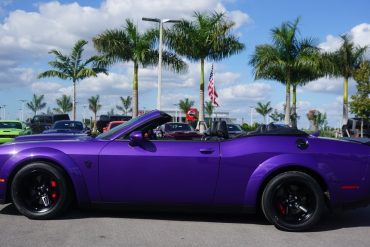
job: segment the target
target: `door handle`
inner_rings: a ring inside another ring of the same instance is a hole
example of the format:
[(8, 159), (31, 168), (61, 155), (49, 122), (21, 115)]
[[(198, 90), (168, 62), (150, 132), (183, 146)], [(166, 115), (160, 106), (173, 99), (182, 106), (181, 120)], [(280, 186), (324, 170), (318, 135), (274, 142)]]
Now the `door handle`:
[(200, 149), (200, 153), (206, 154), (210, 154), (214, 152), (214, 149), (210, 148), (208, 149)]

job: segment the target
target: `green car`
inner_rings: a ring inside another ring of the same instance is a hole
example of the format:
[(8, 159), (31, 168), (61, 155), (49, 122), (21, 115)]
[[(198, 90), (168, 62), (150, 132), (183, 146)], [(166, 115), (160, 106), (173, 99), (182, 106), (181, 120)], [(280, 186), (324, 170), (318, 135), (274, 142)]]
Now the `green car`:
[(30, 134), (30, 129), (26, 125), (19, 121), (13, 120), (0, 120), (0, 144), (4, 144), (3, 143), (12, 141), (15, 137), (22, 135)]

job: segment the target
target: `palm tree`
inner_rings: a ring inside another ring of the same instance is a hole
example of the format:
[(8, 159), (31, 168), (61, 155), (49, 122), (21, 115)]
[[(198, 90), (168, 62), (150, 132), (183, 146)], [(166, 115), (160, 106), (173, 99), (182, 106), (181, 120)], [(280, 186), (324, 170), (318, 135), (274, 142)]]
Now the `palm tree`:
[(183, 99), (185, 100), (180, 100), (178, 105), (180, 110), (184, 113), (185, 117), (190, 108), (194, 106), (194, 101), (190, 100), (187, 98)]
[[(133, 117), (138, 116), (138, 74), (139, 66), (145, 67), (150, 66), (154, 66), (158, 64), (158, 50), (153, 48), (156, 42), (159, 32), (153, 29), (149, 30), (144, 33), (140, 33), (136, 25), (130, 20), (126, 18), (126, 25), (121, 29), (107, 30), (93, 39), (95, 48), (106, 57), (110, 64), (118, 62), (133, 62), (134, 66), (133, 85), (133, 94), (132, 98), (133, 108)], [(163, 51), (162, 60), (164, 66), (176, 72), (182, 72), (187, 70), (187, 65), (175, 54), (168, 51)]]
[[(48, 63), (54, 70), (48, 70), (38, 75), (38, 78), (53, 77), (57, 77), (66, 80), (72, 80), (73, 84), (73, 119), (76, 120), (76, 83), (79, 81), (89, 77), (96, 77), (99, 73), (103, 73), (107, 74), (107, 70), (105, 68), (105, 64), (102, 58), (103, 57), (93, 56), (86, 60), (82, 60), (82, 56), (84, 49), (84, 47), (88, 42), (84, 40), (77, 41), (72, 49), (71, 54), (67, 55), (63, 55), (61, 52), (54, 49), (49, 51), (49, 53), (55, 55), (55, 60)], [(91, 67), (87, 67), (91, 64)]]
[(124, 113), (122, 114), (126, 116), (127, 116), (129, 112), (132, 112), (132, 106), (131, 108), (132, 101), (132, 97), (130, 96), (128, 96), (125, 98), (121, 96), (120, 98), (122, 106), (116, 105), (116, 108)]
[(224, 13), (201, 13), (195, 12), (194, 16), (195, 20), (191, 21), (183, 20), (173, 25), (172, 29), (168, 31), (168, 44), (179, 54), (184, 56), (192, 61), (200, 62), (201, 71), (200, 84), (199, 118), (199, 121), (204, 121), (204, 66), (205, 60), (214, 61), (220, 61), (235, 54), (239, 53), (245, 48), (244, 44), (240, 43), (236, 35), (231, 34), (231, 30), (236, 23), (227, 20)]
[(298, 40), (297, 38), (299, 18), (294, 23), (288, 22), (284, 22), (280, 27), (272, 28), (272, 35), (273, 45), (266, 44), (257, 46), (255, 51), (249, 63), (254, 67), (255, 79), (269, 79), (276, 80), (286, 85), (286, 94), (285, 123), (290, 125), (291, 111), (291, 99), (290, 92), (292, 83), (296, 82), (307, 81), (299, 77), (302, 71), (309, 70), (313, 70), (319, 67), (318, 61), (320, 60), (316, 58), (318, 48), (315, 47), (313, 39), (309, 38)]
[(39, 96), (35, 94), (33, 94), (33, 97), (31, 101), (26, 103), (26, 105), (30, 110), (34, 112), (34, 115), (36, 115), (38, 110), (41, 110), (46, 107), (46, 103), (44, 101), (43, 103), (44, 97), (44, 95), (41, 95)]
[(366, 46), (360, 47), (355, 45), (348, 35), (341, 35), (341, 41), (342, 43), (338, 50), (332, 53), (324, 54), (328, 61), (330, 65), (329, 76), (337, 77), (344, 77), (343, 98), (343, 116), (342, 118), (343, 124), (346, 124), (348, 120), (348, 80), (353, 77), (356, 70), (364, 60), (364, 57), (368, 47)]
[(206, 101), (205, 104), (205, 110), (207, 114), (210, 119), (209, 120), (209, 125), (211, 124), (212, 120), (212, 115), (215, 107), (212, 102), (211, 99), (210, 101)]
[(88, 99), (89, 105), (89, 109), (93, 112), (94, 116), (94, 120), (93, 133), (96, 133), (97, 128), (96, 123), (97, 125), (97, 113), (100, 109), (102, 105), (100, 104), (99, 103), (99, 95), (94, 96), (96, 97), (93, 96)]
[(258, 113), (264, 117), (264, 121), (266, 125), (267, 124), (267, 120), (266, 116), (270, 113), (271, 113), (273, 109), (270, 105), (271, 102), (270, 101), (265, 104), (264, 104), (260, 102), (257, 103), (257, 107), (255, 108), (257, 113)]
[(71, 101), (71, 97), (66, 95), (62, 95), (62, 97), (56, 99), (56, 102), (58, 106), (58, 108), (54, 108), (53, 110), (60, 113), (67, 113), (73, 110), (73, 105)]

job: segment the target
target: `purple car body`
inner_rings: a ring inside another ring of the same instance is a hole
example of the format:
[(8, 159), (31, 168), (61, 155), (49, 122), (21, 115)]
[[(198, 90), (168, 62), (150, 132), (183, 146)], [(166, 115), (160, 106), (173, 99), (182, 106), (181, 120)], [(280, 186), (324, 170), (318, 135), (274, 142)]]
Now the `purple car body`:
[(332, 208), (364, 202), (370, 200), (370, 146), (359, 143), (322, 138), (308, 135), (262, 135), (242, 136), (234, 139), (216, 140), (152, 140), (144, 141), (138, 145), (132, 145), (129, 134), (150, 123), (158, 121), (163, 125), (161, 118), (167, 114), (158, 111), (154, 111), (125, 123), (119, 128), (94, 138), (76, 135), (42, 135), (19, 137), (14, 142), (0, 146), (0, 202), (4, 203), (11, 202), (10, 187), (15, 175), (20, 168), (34, 162), (47, 162), (62, 168), (71, 181), (78, 204), (82, 206), (96, 203), (182, 205), (233, 206), (252, 209), (259, 208), (261, 194), (268, 181), (276, 175), (286, 171), (302, 171), (315, 178), (325, 193), (328, 206)]

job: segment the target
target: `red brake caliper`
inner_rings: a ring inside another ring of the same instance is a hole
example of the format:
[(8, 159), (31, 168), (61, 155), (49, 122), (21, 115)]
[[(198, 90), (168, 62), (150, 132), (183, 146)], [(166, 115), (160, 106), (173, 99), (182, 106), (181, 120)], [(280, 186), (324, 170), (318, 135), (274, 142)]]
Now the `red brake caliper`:
[[(51, 187), (55, 189), (57, 186), (57, 185), (56, 181), (52, 180), (51, 183)], [(54, 192), (51, 194), (52, 199), (56, 200), (55, 199), (57, 198), (57, 194), (58, 193)]]
[(286, 210), (281, 203), (278, 203), (278, 205), (280, 212), (282, 215), (286, 215)]

